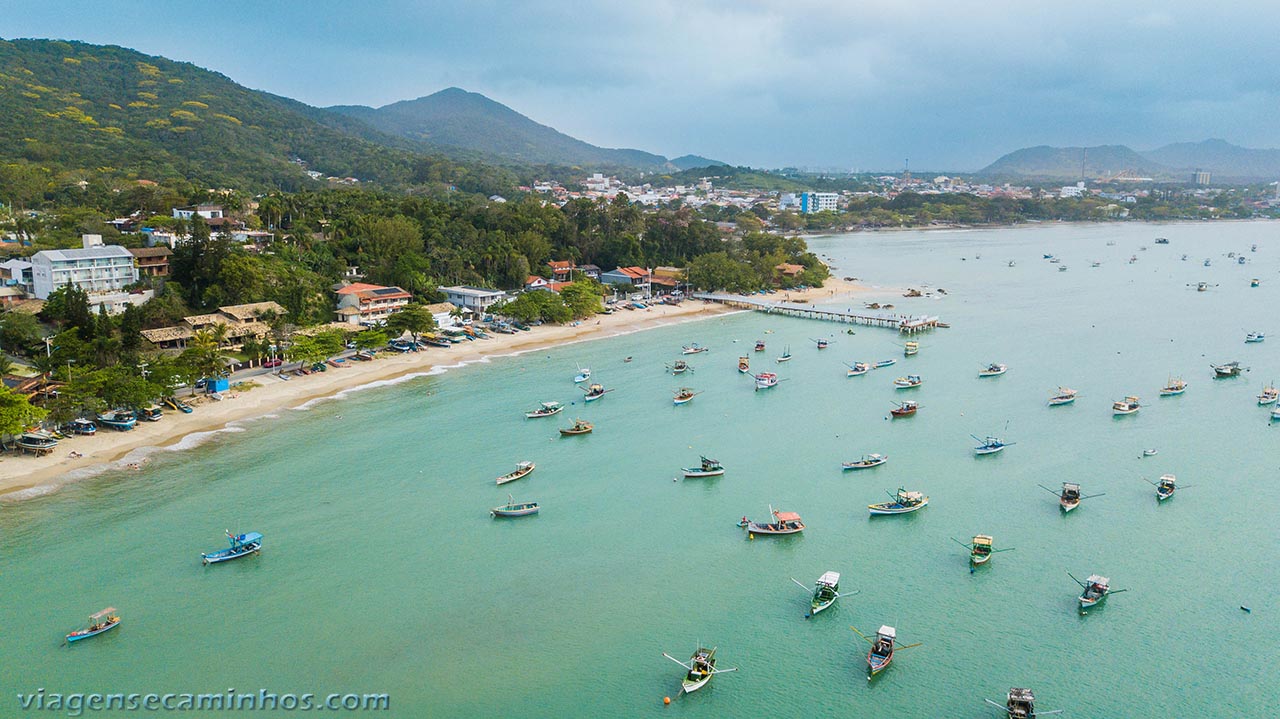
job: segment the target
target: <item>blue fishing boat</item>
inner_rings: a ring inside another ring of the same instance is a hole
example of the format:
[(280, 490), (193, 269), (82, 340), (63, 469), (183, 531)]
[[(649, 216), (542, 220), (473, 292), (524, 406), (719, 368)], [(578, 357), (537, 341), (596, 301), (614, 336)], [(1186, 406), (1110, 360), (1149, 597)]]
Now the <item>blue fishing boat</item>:
[(75, 434), (90, 436), (96, 434), (97, 428), (96, 424), (90, 420), (82, 418), (77, 418), (68, 423), (67, 428), (69, 431)]
[(84, 629), (75, 631), (66, 635), (66, 641), (70, 643), (101, 634), (117, 626), (121, 621), (114, 608), (109, 607), (89, 616), (90, 626)]
[(228, 529), (226, 533), (229, 543), (229, 548), (201, 554), (202, 560), (205, 565), (236, 559), (260, 551), (263, 538), (263, 534), (256, 532), (233, 534)]
[(875, 369), (882, 368), (891, 366), (897, 363), (895, 359), (887, 359), (879, 361), (874, 364)]
[(126, 431), (131, 430), (135, 427), (137, 420), (133, 412), (122, 410), (115, 410), (104, 413), (97, 414), (97, 422), (105, 427), (109, 427), (118, 431)]

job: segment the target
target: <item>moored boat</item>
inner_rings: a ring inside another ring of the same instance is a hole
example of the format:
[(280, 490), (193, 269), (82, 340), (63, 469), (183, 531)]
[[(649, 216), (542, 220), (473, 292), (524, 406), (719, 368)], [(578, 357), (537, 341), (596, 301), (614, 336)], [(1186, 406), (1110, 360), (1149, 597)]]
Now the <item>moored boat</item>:
[(745, 356), (741, 356), (738, 360), (738, 371), (741, 373), (746, 374), (750, 373), (749, 358)]
[(564, 407), (561, 403), (553, 401), (541, 403), (541, 406), (537, 409), (526, 413), (526, 418), (538, 418), (552, 416), (562, 411)]
[(1110, 595), (1128, 590), (1115, 590), (1110, 587), (1108, 578), (1100, 575), (1091, 575), (1083, 582), (1068, 573), (1069, 576), (1081, 586), (1083, 590), (1078, 599), (1081, 611), (1097, 605), (1106, 599)]
[(1217, 378), (1223, 378), (1239, 376), (1243, 371), (1247, 371), (1248, 368), (1242, 368), (1237, 360), (1230, 362), (1211, 366)]
[(578, 384), (586, 382), (591, 378), (591, 369), (579, 367), (578, 372), (573, 379), (574, 383)]
[(673, 364), (668, 367), (673, 375), (682, 374), (689, 371), (692, 371), (692, 367), (684, 360), (676, 360)]
[(496, 479), (496, 484), (500, 485), (520, 479), (531, 473), (536, 467), (535, 463), (531, 461), (521, 461), (513, 471), (501, 476)]
[(999, 438), (992, 436), (988, 436), (984, 438), (970, 435), (980, 443), (974, 450), (975, 455), (985, 455), (997, 453), (1002, 451), (1008, 446), (1014, 444), (1013, 442), (1005, 442)]
[(558, 429), (562, 436), (568, 436), (588, 434), (593, 431), (593, 424), (581, 419), (577, 419), (571, 427)]
[(96, 434), (97, 428), (95, 423), (90, 420), (82, 418), (77, 418), (68, 423), (67, 428), (69, 431), (75, 434), (90, 436)]
[(896, 407), (890, 411), (891, 416), (895, 418), (907, 417), (915, 414), (919, 407), (918, 403), (914, 401), (910, 400), (898, 403)]
[(811, 591), (811, 608), (809, 613), (805, 615), (806, 620), (832, 606), (837, 599), (844, 595), (839, 592), (840, 573), (832, 571), (828, 571), (823, 573), (815, 583), (815, 587), (811, 590), (793, 577), (791, 580), (807, 592)]
[[(1005, 711), (1008, 719), (1034, 719), (1038, 717), (1061, 713), (1065, 710), (1039, 711), (1035, 710), (1035, 698), (1031, 689), (1014, 687), (1008, 690), (1006, 702), (1003, 706), (996, 702), (985, 698), (985, 702)], [(1167, 244), (1167, 240), (1163, 243)]]
[(204, 565), (237, 559), (260, 551), (263, 539), (263, 534), (256, 532), (233, 534), (227, 529), (226, 534), (229, 544), (228, 548), (200, 554)]
[(1059, 406), (1072, 403), (1075, 401), (1078, 395), (1078, 391), (1066, 387), (1060, 386), (1054, 396), (1049, 399), (1048, 406)]
[(978, 534), (967, 544), (957, 539), (952, 540), (969, 549), (969, 559), (971, 566), (976, 567), (988, 563), (994, 553), (1013, 550), (1013, 548), (993, 549), (993, 537), (989, 535)]
[(1280, 391), (1272, 385), (1270, 385), (1263, 388), (1261, 392), (1257, 397), (1257, 402), (1259, 406), (1271, 405), (1276, 404), (1278, 399), (1280, 399)]
[(116, 614), (117, 610), (111, 606), (89, 616), (89, 626), (83, 629), (75, 631), (66, 635), (66, 642), (74, 642), (104, 633), (118, 625), (121, 621), (120, 617)]
[(764, 372), (754, 376), (755, 390), (757, 391), (774, 387), (779, 383), (779, 379), (776, 373)]
[(60, 440), (47, 430), (34, 430), (22, 433), (18, 438), (17, 443), (21, 449), (41, 455), (54, 451)]
[(872, 368), (869, 364), (861, 362), (856, 362), (853, 364), (848, 366), (847, 377), (851, 377), (864, 375)]
[(1186, 390), (1188, 386), (1187, 382), (1181, 378), (1173, 378), (1171, 377), (1160, 391), (1160, 396), (1175, 396), (1183, 394)]
[(861, 459), (853, 462), (846, 462), (842, 463), (843, 470), (861, 470), (879, 466), (887, 462), (888, 456), (874, 453), (864, 455)]
[(701, 463), (699, 467), (690, 468), (688, 467), (682, 468), (683, 476), (687, 478), (697, 478), (717, 476), (723, 475), (725, 471), (721, 463), (717, 460), (702, 456), (700, 456)]
[(1250, 280), (1250, 287), (1255, 288), (1259, 286), (1260, 284), (1260, 280), (1256, 278), (1254, 278)]
[(895, 650), (920, 646), (920, 642), (908, 645), (896, 646), (896, 629), (888, 625), (882, 625), (877, 631), (873, 639), (863, 634), (855, 628), (851, 627), (860, 636), (872, 645), (866, 657), (868, 669), (868, 680), (888, 667), (893, 659)]
[(783, 354), (777, 357), (776, 360), (778, 363), (790, 361), (792, 357), (789, 346), (789, 344), (784, 350)]
[(989, 377), (998, 376), (1006, 373), (1008, 369), (1007, 365), (998, 363), (990, 363), (985, 369), (981, 370), (978, 374), (979, 377)]
[(1246, 335), (1245, 342), (1248, 343), (1259, 343), (1265, 341), (1265, 334), (1261, 332), (1250, 332)]
[(1113, 415), (1119, 416), (1122, 415), (1130, 415), (1136, 413), (1140, 408), (1139, 398), (1135, 396), (1128, 396), (1121, 400), (1117, 401), (1113, 403)]
[(877, 369), (891, 366), (897, 363), (895, 359), (886, 359), (878, 361), (874, 364), (874, 368)]
[(591, 402), (600, 398), (608, 392), (613, 391), (612, 389), (605, 389), (600, 383), (592, 383), (584, 392), (584, 402)]
[(709, 351), (709, 348), (700, 346), (697, 342), (682, 347), (682, 354), (687, 355)]
[(521, 502), (516, 502), (511, 494), (507, 504), (491, 508), (490, 512), (492, 517), (514, 517), (527, 516), (536, 514), (540, 511), (540, 507), (539, 503), (535, 501)]
[(716, 648), (708, 649), (699, 647), (691, 657), (688, 663), (683, 662), (664, 652), (663, 656), (684, 667), (687, 672), (681, 683), (683, 693), (691, 693), (705, 686), (715, 674), (738, 671), (736, 667), (729, 669), (717, 669), (715, 656)]
[(766, 346), (765, 342), (762, 340), (757, 340), (755, 344), (754, 351), (758, 352), (762, 352), (765, 350)]
[(676, 405), (681, 405), (690, 402), (700, 392), (696, 392), (692, 389), (687, 387), (681, 387), (674, 393), (673, 402)]
[(762, 523), (751, 520), (746, 527), (751, 534), (784, 535), (795, 534), (803, 531), (805, 526), (798, 513), (775, 510), (770, 505), (770, 513), (773, 520)]
[(1068, 482), (1063, 482), (1061, 491), (1051, 489), (1042, 485), (1039, 486), (1049, 492), (1058, 496), (1061, 510), (1065, 513), (1069, 513), (1078, 507), (1082, 500), (1105, 495), (1101, 493), (1093, 495), (1082, 495), (1080, 489), (1080, 484)]
[[(1178, 488), (1176, 476), (1172, 474), (1163, 474), (1156, 482), (1147, 481), (1154, 485), (1156, 489), (1156, 494), (1158, 501), (1163, 501), (1172, 497)], [(1182, 485), (1184, 489), (1192, 485)]]
[(914, 512), (928, 505), (930, 499), (919, 491), (908, 491), (900, 487), (896, 493), (889, 493), (891, 501), (868, 505), (870, 515), (894, 515)]
[(829, 345), (830, 341), (826, 338), (815, 338), (813, 340), (819, 350), (826, 349)]
[(919, 350), (919, 343), (914, 341), (909, 341), (904, 344), (904, 356), (912, 356), (917, 354)]
[(137, 421), (135, 413), (125, 410), (115, 410), (97, 414), (97, 421), (100, 425), (114, 429), (118, 431), (125, 431), (132, 430), (135, 426)]
[(896, 378), (893, 382), (893, 385), (898, 389), (905, 389), (914, 388), (920, 386), (923, 381), (921, 375), (906, 375), (908, 376)]

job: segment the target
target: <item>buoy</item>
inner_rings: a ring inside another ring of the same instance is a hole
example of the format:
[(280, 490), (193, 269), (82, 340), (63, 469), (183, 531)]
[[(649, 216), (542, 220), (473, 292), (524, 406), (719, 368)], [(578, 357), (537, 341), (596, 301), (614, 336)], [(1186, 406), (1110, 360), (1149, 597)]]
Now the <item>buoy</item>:
[(663, 698), (664, 705), (668, 705), (672, 702), (669, 696), (667, 696)]
[(754, 538), (754, 533), (749, 533), (749, 540), (753, 540)]

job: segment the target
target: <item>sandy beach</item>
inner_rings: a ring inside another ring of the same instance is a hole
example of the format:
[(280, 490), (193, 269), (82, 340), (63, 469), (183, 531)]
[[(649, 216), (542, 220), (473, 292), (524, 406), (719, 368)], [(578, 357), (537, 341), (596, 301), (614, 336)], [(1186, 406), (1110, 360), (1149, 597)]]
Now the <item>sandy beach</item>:
[[(134, 430), (123, 433), (101, 428), (94, 436), (73, 438), (62, 442), (52, 454), (42, 457), (8, 454), (0, 458), (0, 500), (13, 501), (44, 495), (69, 482), (109, 469), (135, 467), (146, 458), (131, 456), (137, 450), (174, 446), (192, 435), (218, 431), (234, 422), (260, 417), (334, 395), (351, 388), (492, 357), (537, 350), (572, 342), (609, 337), (727, 313), (735, 311), (721, 305), (689, 300), (677, 306), (657, 305), (646, 310), (620, 311), (571, 325), (542, 326), (512, 335), (492, 335), (492, 339), (469, 342), (448, 349), (432, 348), (421, 352), (400, 354), (382, 351), (372, 362), (347, 362), (344, 368), (283, 380), (269, 374), (252, 379), (258, 386), (242, 391), (231, 390), (220, 403), (202, 396), (190, 398), (195, 411), (191, 415), (168, 411), (160, 422), (139, 422)], [(781, 293), (773, 298), (795, 302), (828, 302), (839, 296), (869, 293), (873, 289), (832, 278), (823, 288)]]

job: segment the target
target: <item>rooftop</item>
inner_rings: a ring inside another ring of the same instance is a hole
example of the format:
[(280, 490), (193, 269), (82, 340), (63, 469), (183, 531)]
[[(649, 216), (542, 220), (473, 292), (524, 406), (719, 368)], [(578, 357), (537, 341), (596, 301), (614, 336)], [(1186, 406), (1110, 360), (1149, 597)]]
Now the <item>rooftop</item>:
[(50, 262), (67, 261), (74, 261), (90, 259), (133, 258), (132, 254), (126, 248), (116, 245), (105, 245), (83, 249), (43, 250), (34, 254), (32, 260), (43, 259)]

